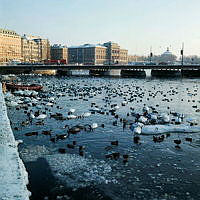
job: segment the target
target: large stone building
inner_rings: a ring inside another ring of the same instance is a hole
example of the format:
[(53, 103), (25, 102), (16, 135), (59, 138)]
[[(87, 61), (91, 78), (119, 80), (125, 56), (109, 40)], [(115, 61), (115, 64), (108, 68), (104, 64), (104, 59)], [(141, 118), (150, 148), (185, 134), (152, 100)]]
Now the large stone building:
[(23, 62), (28, 63), (26, 62), (31, 63), (39, 62), (40, 60), (40, 51), (38, 43), (36, 42), (31, 38), (33, 36), (28, 36), (24, 35), (21, 39), (22, 43), (22, 49), (21, 47), (22, 51), (22, 54)]
[(85, 45), (70, 47), (68, 49), (68, 60), (69, 64), (82, 64), (89, 65), (102, 64), (102, 65), (106, 63), (106, 47), (105, 47), (101, 45), (97, 45), (85, 44)]
[(34, 36), (30, 36), (24, 35), (21, 40), (22, 40), (22, 53), (23, 61), (26, 62), (32, 63), (39, 62), (45, 62), (49, 60), (50, 60), (50, 45), (48, 39), (41, 39), (40, 37)]
[(21, 49), (21, 36), (19, 35), (14, 31), (4, 29), (0, 29), (0, 63), (6, 63), (10, 62), (14, 60), (20, 61), (22, 60)]
[(54, 44), (56, 45), (51, 46), (51, 60), (64, 61), (65, 61), (66, 65), (68, 62), (68, 48), (65, 46)]
[(119, 45), (116, 43), (114, 43), (110, 41), (110, 42), (105, 43), (103, 44), (106, 48), (107, 46), (107, 60), (108, 64), (127, 64), (128, 62), (128, 50), (124, 49), (121, 49)]
[(79, 46), (71, 47), (69, 47), (68, 51), (68, 55), (69, 63), (72, 64), (78, 63), (79, 64), (93, 64), (91, 65), (100, 64), (127, 64), (128, 62), (128, 50), (124, 49), (121, 49), (119, 45), (116, 43), (108, 42), (101, 45), (95, 45), (87, 44)]

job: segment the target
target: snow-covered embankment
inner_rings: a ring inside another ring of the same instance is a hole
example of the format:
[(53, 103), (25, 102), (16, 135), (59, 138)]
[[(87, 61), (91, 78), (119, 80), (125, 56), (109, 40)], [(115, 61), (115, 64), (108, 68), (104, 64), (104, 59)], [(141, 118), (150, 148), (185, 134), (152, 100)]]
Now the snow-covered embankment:
[(30, 195), (30, 193), (27, 188), (28, 180), (28, 175), (25, 168), (23, 163), (19, 156), (18, 149), (18, 143), (15, 139), (12, 130), (10, 126), (10, 122), (7, 115), (7, 109), (5, 104), (4, 97), (2, 91), (2, 86), (0, 82), (0, 199), (3, 200), (28, 200)]

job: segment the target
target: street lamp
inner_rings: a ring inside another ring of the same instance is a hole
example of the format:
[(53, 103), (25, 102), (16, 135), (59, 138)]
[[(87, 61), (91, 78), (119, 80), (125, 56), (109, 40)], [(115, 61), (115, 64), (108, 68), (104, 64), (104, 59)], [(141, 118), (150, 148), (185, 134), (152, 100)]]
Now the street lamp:
[(183, 68), (183, 63), (184, 51), (184, 43), (182, 43), (182, 48), (180, 54), (181, 52), (181, 60), (182, 66)]
[(150, 63), (151, 65), (153, 55), (152, 51), (152, 47), (150, 47)]

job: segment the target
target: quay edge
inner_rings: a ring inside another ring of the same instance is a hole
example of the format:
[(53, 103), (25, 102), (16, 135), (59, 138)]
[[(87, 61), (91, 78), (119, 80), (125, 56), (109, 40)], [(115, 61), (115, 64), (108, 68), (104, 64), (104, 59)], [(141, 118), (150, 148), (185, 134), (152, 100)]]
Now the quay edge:
[(28, 190), (27, 188), (28, 182), (28, 174), (22, 161), (20, 157), (19, 158), (18, 145), (18, 141), (15, 140), (10, 124), (10, 120), (8, 118), (7, 114), (7, 110), (2, 89), (2, 85), (0, 81), (0, 119), (1, 117), (0, 124), (0, 178), (1, 182), (0, 187), (0, 199), (3, 200), (29, 200), (29, 198), (31, 194)]

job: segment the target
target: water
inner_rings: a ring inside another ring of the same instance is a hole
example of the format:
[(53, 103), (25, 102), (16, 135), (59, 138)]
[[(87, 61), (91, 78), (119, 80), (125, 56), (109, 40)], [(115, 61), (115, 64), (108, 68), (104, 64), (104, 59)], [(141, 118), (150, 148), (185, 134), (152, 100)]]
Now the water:
[[(200, 141), (199, 133), (188, 134), (184, 133), (173, 133), (162, 142), (154, 143), (151, 136), (140, 136), (140, 144), (133, 143), (133, 134), (128, 124), (136, 119), (130, 113), (141, 113), (144, 105), (152, 106), (159, 114), (164, 113), (176, 112), (185, 115), (183, 124), (188, 124), (187, 118), (194, 118), (199, 125), (200, 121), (199, 106), (199, 79), (134, 79), (81, 77), (27, 76), (20, 76), (24, 82), (38, 83), (44, 85), (44, 92), (40, 93), (35, 106), (27, 106), (27, 104), (21, 104), (19, 109), (12, 107), (8, 109), (9, 118), (12, 122), (12, 127), (16, 138), (25, 141), (20, 147), (20, 154), (30, 174), (30, 188), (33, 194), (32, 199), (69, 199), (152, 199), (199, 199), (200, 173), (200, 159), (199, 155)], [(41, 134), (45, 130), (51, 130), (52, 137), (67, 133), (66, 124), (70, 127), (79, 124), (83, 125), (97, 123), (99, 127), (92, 131), (82, 130), (76, 134), (70, 134), (68, 138), (54, 143), (50, 140), (50, 136)], [(50, 113), (62, 113), (65, 118), (71, 108), (77, 109), (73, 115), (80, 116), (86, 112), (91, 112), (91, 109), (99, 109), (99, 112), (93, 112), (90, 117), (66, 120), (57, 120), (50, 116)], [(33, 113), (39, 110), (37, 105), (41, 105), (40, 113), (46, 112), (47, 116), (41, 125), (35, 125), (38, 120), (33, 119), (32, 124), (21, 126), (22, 121), (29, 120), (26, 111), (32, 109)], [(120, 153), (120, 158), (110, 159), (105, 156), (114, 152)], [(111, 111), (113, 103), (119, 106), (114, 116)], [(180, 148), (175, 148), (174, 139), (181, 139)], [(85, 146), (84, 155), (79, 156), (79, 146)], [(39, 135), (29, 136), (24, 135), (35, 130)], [(75, 149), (67, 148), (67, 144), (71, 144), (76, 141)], [(67, 150), (65, 155), (58, 152), (59, 147)], [(128, 162), (124, 162), (123, 155), (129, 155)], [(192, 137), (192, 142), (185, 141), (185, 137)], [(118, 141), (118, 146), (111, 145), (111, 141)], [(50, 101), (53, 103), (53, 107), (45, 105)], [(126, 125), (122, 122), (122, 118), (128, 121)], [(19, 98), (24, 101), (22, 97), (15, 97), (16, 102)], [(122, 106), (123, 100), (128, 103)]]

